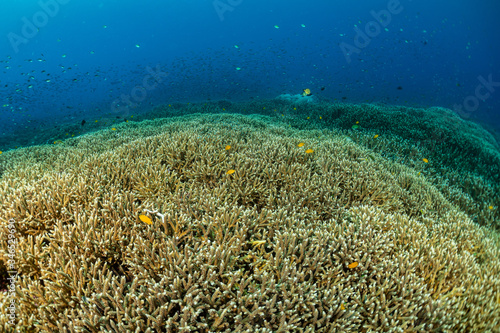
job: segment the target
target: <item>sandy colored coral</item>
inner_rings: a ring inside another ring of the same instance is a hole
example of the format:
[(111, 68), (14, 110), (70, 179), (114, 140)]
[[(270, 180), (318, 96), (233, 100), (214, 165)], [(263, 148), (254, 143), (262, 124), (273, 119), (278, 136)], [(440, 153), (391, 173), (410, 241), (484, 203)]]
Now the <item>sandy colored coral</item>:
[[(16, 264), (19, 276), (16, 281), (17, 325), (21, 332), (467, 332), (492, 332), (500, 330), (500, 246), (498, 212), (485, 207), (499, 204), (494, 161), (461, 168), (451, 162), (458, 151), (439, 161), (435, 160), (449, 144), (433, 149), (402, 130), (380, 132), (380, 128), (346, 130), (349, 114), (367, 124), (362, 117), (377, 111), (392, 112), (380, 106), (344, 106), (316, 106), (300, 112), (286, 104), (268, 105), (271, 115), (195, 114), (116, 125), (116, 131), (105, 129), (56, 144), (5, 152), (0, 158), (0, 236), (2, 256), (7, 255), (8, 220), (15, 220), (17, 240)], [(452, 126), (471, 126), (485, 143), (469, 144), (465, 149), (477, 149), (498, 159), (498, 147), (479, 129), (455, 119)], [(205, 108), (214, 111), (215, 105), (186, 106), (185, 114)], [(229, 104), (224, 107), (244, 108), (246, 114), (262, 106)], [(13, 331), (3, 311), (0, 320), (4, 332)], [(10, 299), (2, 292), (0, 304), (4, 310)], [(150, 226), (138, 218), (146, 214), (153, 222)], [(304, 115), (310, 115), (323, 120), (308, 121)], [(287, 111), (286, 117), (278, 113), (279, 108)], [(443, 111), (430, 112), (438, 118)], [(446, 132), (447, 121), (440, 123)]]

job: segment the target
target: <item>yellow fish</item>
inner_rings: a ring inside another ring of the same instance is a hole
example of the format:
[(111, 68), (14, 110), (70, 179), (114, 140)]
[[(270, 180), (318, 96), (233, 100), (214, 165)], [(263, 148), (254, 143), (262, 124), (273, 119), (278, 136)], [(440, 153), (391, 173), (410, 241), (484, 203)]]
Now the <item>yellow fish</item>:
[(380, 136), (378, 134), (374, 136), (374, 139), (378, 138)]
[(312, 153), (315, 151), (313, 149), (308, 149), (305, 151), (307, 154)]
[(355, 261), (355, 262), (352, 263), (348, 265), (348, 268), (352, 269), (357, 267), (359, 264), (359, 263)]
[(153, 224), (152, 223), (152, 220), (148, 217), (144, 215), (140, 215), (139, 217), (141, 221), (149, 225)]
[(304, 89), (302, 95), (305, 96), (310, 96), (312, 95), (310, 89)]
[(306, 144), (302, 142), (298, 144), (298, 147), (302, 147)]
[(225, 150), (230, 150), (231, 148), (230, 144), (229, 146), (228, 144), (226, 147), (225, 145)]
[(231, 175), (231, 174), (235, 173), (235, 170), (233, 169), (231, 169), (226, 172), (227, 175)]
[(423, 157), (423, 161), (426, 163), (430, 162), (427, 160), (429, 159), (424, 158)]

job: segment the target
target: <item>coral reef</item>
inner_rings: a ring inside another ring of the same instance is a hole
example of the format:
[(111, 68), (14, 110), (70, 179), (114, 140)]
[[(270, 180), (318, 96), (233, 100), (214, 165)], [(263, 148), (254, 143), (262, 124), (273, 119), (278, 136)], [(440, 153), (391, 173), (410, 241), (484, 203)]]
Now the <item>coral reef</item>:
[[(497, 143), (484, 130), (454, 117), (451, 112), (441, 109), (424, 110), (373, 105), (290, 104), (284, 101), (258, 101), (250, 103), (211, 103), (155, 109), (157, 119), (125, 123), (53, 144), (8, 151), (0, 156), (0, 236), (2, 259), (8, 254), (9, 221), (15, 221), (16, 249), (16, 327), (22, 332), (422, 332), (494, 332), (500, 330), (499, 152)], [(0, 318), (1, 331), (15, 331), (4, 310)], [(7, 292), (0, 293), (0, 306), (5, 310), (12, 297)], [(6, 281), (8, 261), (0, 260), (1, 281)]]

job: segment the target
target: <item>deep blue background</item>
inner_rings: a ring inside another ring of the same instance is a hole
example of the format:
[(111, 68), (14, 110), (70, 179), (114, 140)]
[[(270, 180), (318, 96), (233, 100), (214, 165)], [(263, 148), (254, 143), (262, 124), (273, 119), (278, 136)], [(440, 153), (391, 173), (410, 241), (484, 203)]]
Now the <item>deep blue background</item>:
[[(66, 0), (38, 31), (18, 46), (18, 53), (9, 40), (15, 34), (21, 37), (26, 20), (33, 23), (35, 17), (43, 18), (41, 2), (49, 4), (55, 1), (12, 1), (0, 3), (0, 135), (9, 135), (14, 128), (22, 127), (35, 133), (36, 129), (67, 121), (91, 121), (111, 112), (124, 117), (139, 113), (159, 104), (224, 99), (236, 101), (257, 98), (273, 98), (283, 93), (296, 94), (309, 87), (315, 95), (347, 102), (375, 102), (426, 107), (441, 106), (449, 108), (473, 101), (479, 75), (499, 83), (493, 91), (479, 90), (490, 95), (471, 112), (463, 111), (462, 116), (481, 122), (490, 127), (500, 128), (500, 47), (498, 40), (500, 8), (494, 1), (420, 1), (400, 0), (401, 13), (391, 16), (391, 22), (348, 62), (339, 45), (343, 43), (353, 44), (356, 26), (363, 30), (373, 18), (370, 13), (387, 9), (388, 0), (355, 1), (351, 0), (334, 1), (246, 0), (194, 1)], [(143, 86), (148, 67), (160, 66), (167, 75), (161, 83), (147, 93), (142, 102), (113, 108), (113, 101), (132, 94), (134, 86)], [(219, 15), (213, 3), (226, 4), (230, 9)]]

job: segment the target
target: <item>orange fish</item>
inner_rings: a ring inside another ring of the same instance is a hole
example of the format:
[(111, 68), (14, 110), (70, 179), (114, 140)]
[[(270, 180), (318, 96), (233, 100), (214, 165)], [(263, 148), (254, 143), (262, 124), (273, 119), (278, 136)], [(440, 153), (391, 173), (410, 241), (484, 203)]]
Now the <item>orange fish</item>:
[(355, 261), (355, 262), (352, 263), (348, 265), (348, 268), (352, 269), (357, 267), (359, 264), (359, 263)]

